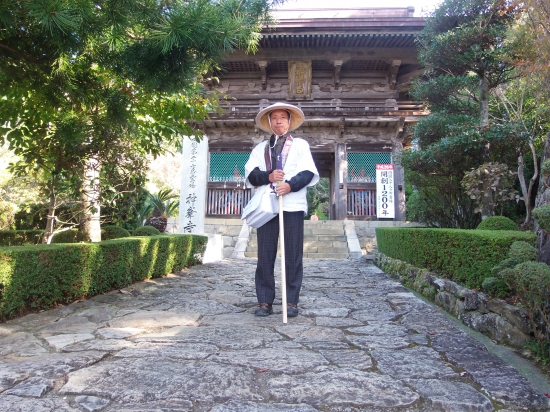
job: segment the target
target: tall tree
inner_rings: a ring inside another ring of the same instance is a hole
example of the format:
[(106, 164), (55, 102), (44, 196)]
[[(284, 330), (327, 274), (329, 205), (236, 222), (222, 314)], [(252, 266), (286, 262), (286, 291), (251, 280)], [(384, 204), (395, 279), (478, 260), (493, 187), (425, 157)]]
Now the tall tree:
[[(539, 157), (540, 149), (550, 128), (550, 106), (538, 99), (539, 91), (544, 85), (540, 84), (540, 80), (529, 74), (518, 78), (511, 82), (496, 89), (496, 104), (492, 113), (494, 122), (500, 122), (504, 124), (510, 123), (515, 126), (515, 132), (524, 136), (525, 144), (518, 146), (517, 151), (518, 158), (517, 167), (517, 173), (526, 211), (524, 223), (525, 227), (532, 225), (532, 218), (531, 211), (533, 206), (539, 179)], [(526, 159), (530, 164), (528, 168), (526, 164)], [(532, 170), (527, 177), (525, 173)]]
[[(534, 97), (538, 107), (547, 108), (550, 95), (550, 67), (547, 63), (550, 59), (550, 5), (547, 0), (525, 0), (515, 2), (524, 8), (523, 18), (518, 22), (514, 35), (518, 37), (518, 42), (521, 46), (518, 50), (517, 66), (523, 73), (525, 77), (538, 86), (535, 90)], [(534, 207), (538, 207), (550, 204), (550, 133), (547, 132), (544, 142), (544, 148), (540, 162), (541, 170), (538, 186), (538, 191)], [(537, 247), (539, 251), (538, 260), (550, 264), (550, 235), (535, 222), (535, 231), (537, 235)]]
[[(201, 78), (224, 54), (235, 48), (254, 50), (259, 39), (259, 30), (268, 17), (268, 9), (279, 0), (178, 0), (164, 1), (150, 0), (104, 1), (80, 0), (23, 0), (0, 2), (0, 123), (4, 131), (2, 136), (24, 161), (19, 166), (20, 170), (47, 166), (51, 176), (69, 175), (74, 194), (82, 199), (84, 217), (82, 224), (90, 240), (100, 240), (99, 219), (103, 170), (107, 161), (122, 151), (128, 159), (146, 153), (159, 154), (164, 140), (176, 140), (178, 135), (201, 135), (188, 121), (202, 121), (217, 105), (217, 95), (205, 94), (200, 86)], [(55, 215), (53, 210), (47, 215), (53, 219)]]
[[(523, 143), (509, 125), (491, 123), (489, 103), (494, 89), (514, 78), (514, 63), (504, 58), (510, 55), (512, 50), (506, 40), (506, 34), (519, 9), (503, 1), (489, 0), (445, 0), (428, 18), (425, 27), (419, 37), (419, 58), (426, 68), (425, 76), (413, 88), (412, 93), (417, 99), (425, 101), (432, 114), (420, 122), (415, 129), (417, 149), (403, 155), (403, 163), (424, 184), (430, 181), (421, 177), (436, 176), (426, 193), (437, 198), (436, 193), (446, 194), (442, 198), (463, 199), (455, 203), (447, 221), (463, 227), (471, 227), (476, 224), (476, 219), (471, 216), (475, 210), (475, 204), (466, 201), (461, 183), (464, 172), (474, 169), (485, 163), (497, 161), (504, 162), (515, 157), (515, 148)], [(494, 206), (488, 181), (482, 201), (481, 219), (492, 215)], [(456, 193), (450, 197), (449, 189)], [(421, 186), (417, 185), (419, 191), (423, 190)]]

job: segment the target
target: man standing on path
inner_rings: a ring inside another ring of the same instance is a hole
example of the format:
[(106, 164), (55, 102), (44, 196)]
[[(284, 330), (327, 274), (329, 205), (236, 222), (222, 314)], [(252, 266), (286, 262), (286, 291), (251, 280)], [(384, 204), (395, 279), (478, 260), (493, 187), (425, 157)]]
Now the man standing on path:
[[(298, 107), (283, 103), (277, 103), (261, 110), (255, 118), (257, 126), (268, 133), (273, 133), (268, 141), (263, 142), (254, 148), (245, 166), (246, 183), (248, 187), (269, 185), (277, 192), (278, 196), (283, 196), (283, 204), (287, 306), (287, 315), (292, 318), (298, 315), (298, 304), (303, 275), (303, 262), (304, 217), (307, 213), (307, 186), (312, 186), (318, 182), (319, 175), (306, 140), (292, 137), (289, 132), (299, 127), (304, 122), (304, 114)], [(275, 289), (274, 266), (276, 258), (279, 234), (279, 219), (276, 217), (257, 229), (258, 259), (255, 275), (256, 292), (259, 305), (255, 312), (256, 316), (267, 316), (272, 313), (272, 305), (275, 298)]]

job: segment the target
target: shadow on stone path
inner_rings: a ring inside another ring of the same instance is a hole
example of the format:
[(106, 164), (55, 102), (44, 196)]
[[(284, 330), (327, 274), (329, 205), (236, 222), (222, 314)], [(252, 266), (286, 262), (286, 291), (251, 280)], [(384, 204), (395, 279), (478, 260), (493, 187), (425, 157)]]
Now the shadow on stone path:
[(318, 259), (304, 260), (304, 283), (300, 304), (300, 316), (283, 325), (280, 301), (276, 301), (274, 316), (255, 319), (254, 259), (223, 261), (191, 268), (175, 275), (136, 284), (126, 289), (0, 324), (0, 411), (120, 411), (298, 412), (333, 411), (490, 411), (549, 410), (550, 400), (532, 386), (518, 371), (487, 351), (483, 345), (461, 330), (436, 308), (424, 302), (374, 266), (360, 261)]

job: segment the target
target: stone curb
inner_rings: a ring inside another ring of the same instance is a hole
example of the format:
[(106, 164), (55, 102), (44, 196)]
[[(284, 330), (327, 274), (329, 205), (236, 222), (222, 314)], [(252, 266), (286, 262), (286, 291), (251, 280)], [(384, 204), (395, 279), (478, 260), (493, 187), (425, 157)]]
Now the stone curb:
[(527, 341), (533, 338), (532, 329), (527, 311), (521, 308), (507, 304), (504, 300), (496, 299), (488, 299), (484, 294), (465, 288), (450, 280), (438, 277), (438, 274), (412, 265), (400, 260), (378, 253), (374, 259), (374, 264), (391, 276), (400, 280), (405, 286), (409, 287), (444, 309), (457, 318), (464, 324), (472, 329), (482, 333), (497, 342), (521, 349)]

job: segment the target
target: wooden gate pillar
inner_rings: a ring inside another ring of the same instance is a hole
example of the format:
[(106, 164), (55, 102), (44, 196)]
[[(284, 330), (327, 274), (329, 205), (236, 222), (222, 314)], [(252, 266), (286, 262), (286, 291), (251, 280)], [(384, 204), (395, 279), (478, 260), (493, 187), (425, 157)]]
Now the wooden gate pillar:
[(347, 189), (348, 167), (346, 144), (344, 143), (337, 143), (335, 146), (335, 163), (333, 180), (333, 191), (335, 207), (335, 220), (345, 220), (347, 216)]
[(404, 129), (404, 116), (399, 121), (396, 133), (392, 138), (392, 157), (394, 165), (394, 188), (395, 210), (395, 221), (406, 221), (405, 194), (405, 184), (404, 169), (400, 163), (400, 159), (403, 151)]

